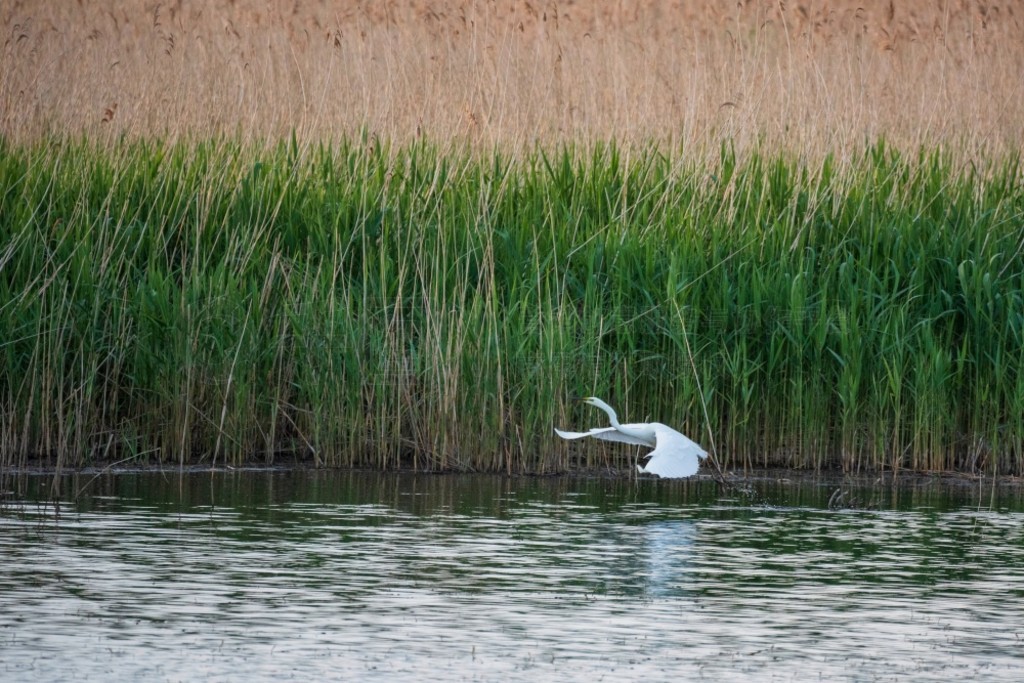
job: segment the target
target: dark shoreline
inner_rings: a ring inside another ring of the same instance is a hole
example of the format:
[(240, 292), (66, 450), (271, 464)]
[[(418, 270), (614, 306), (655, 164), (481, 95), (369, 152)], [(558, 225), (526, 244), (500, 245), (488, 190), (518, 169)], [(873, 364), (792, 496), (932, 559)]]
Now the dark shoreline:
[[(629, 480), (634, 478), (631, 470), (602, 468), (580, 469), (546, 473), (440, 470), (418, 470), (411, 468), (387, 469), (318, 467), (304, 463), (275, 464), (269, 465), (252, 463), (241, 466), (200, 464), (89, 465), (84, 467), (64, 468), (36, 464), (24, 466), (0, 466), (0, 476), (63, 476), (86, 475), (241, 473), (344, 472), (374, 473), (383, 475), (437, 477), (481, 476), (514, 479), (552, 479), (559, 478), (584, 479)], [(957, 472), (918, 472), (906, 470), (894, 474), (890, 471), (878, 472), (845, 473), (839, 470), (791, 470), (775, 468), (725, 472), (726, 483), (737, 485), (769, 482), (776, 484), (817, 482), (823, 484), (838, 484), (858, 486), (889, 484), (918, 486), (938, 484), (963, 488), (983, 484), (1012, 488), (1024, 487), (1024, 478), (1013, 475), (972, 474)], [(688, 481), (715, 481), (716, 477), (706, 470)], [(662, 481), (655, 477), (643, 476), (641, 480)]]

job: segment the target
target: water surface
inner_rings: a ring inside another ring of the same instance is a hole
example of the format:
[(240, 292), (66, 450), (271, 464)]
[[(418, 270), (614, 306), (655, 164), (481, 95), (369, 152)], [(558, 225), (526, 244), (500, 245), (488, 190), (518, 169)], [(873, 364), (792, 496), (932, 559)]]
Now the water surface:
[[(49, 477), (7, 477), (0, 513), (0, 680), (488, 680), (516, 681), (687, 680), (954, 680), (1018, 681), (1024, 678), (1024, 512), (1019, 490), (999, 491), (985, 482), (950, 489), (934, 482), (858, 487), (833, 483), (760, 481), (753, 496), (721, 496), (714, 483), (285, 471), (79, 475), (62, 480), (62, 496), (76, 500), (53, 506)], [(828, 509), (828, 502), (838, 485), (859, 509)]]

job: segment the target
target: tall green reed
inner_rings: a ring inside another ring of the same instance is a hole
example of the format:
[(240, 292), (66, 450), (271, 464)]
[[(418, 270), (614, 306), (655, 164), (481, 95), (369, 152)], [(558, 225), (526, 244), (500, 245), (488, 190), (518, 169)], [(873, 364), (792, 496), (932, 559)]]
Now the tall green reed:
[(238, 463), (287, 457), (327, 466), (541, 472), (628, 466), (631, 453), (610, 446), (570, 444), (552, 438), (551, 427), (589, 424), (601, 417), (571, 407), (569, 394), (602, 394), (628, 419), (668, 421), (708, 445), (713, 435), (725, 467), (1021, 471), (1024, 325), (1021, 173), (1018, 158), (997, 159), (987, 168), (961, 167), (939, 152), (907, 155), (878, 142), (852, 161), (811, 166), (781, 154), (758, 153), (739, 160), (726, 145), (714, 164), (677, 150), (599, 146), (538, 151), (518, 158), (422, 143), (396, 149), (365, 137), (330, 145), (244, 145), (233, 141), (135, 142), (105, 146), (56, 140), (31, 146), (0, 145), (0, 460), (9, 465), (37, 459), (62, 466), (117, 460)]

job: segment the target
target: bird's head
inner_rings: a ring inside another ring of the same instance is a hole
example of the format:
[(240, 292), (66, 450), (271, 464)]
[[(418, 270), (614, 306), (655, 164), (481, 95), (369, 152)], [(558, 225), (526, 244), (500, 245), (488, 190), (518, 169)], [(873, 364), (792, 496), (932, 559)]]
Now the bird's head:
[(594, 406), (606, 411), (610, 410), (610, 406), (598, 397), (594, 396), (589, 396), (585, 397), (576, 397), (572, 400)]
[(617, 418), (615, 411), (609, 405), (599, 398), (594, 396), (588, 396), (586, 397), (577, 397), (572, 400), (596, 407), (608, 414), (614, 426), (616, 424)]

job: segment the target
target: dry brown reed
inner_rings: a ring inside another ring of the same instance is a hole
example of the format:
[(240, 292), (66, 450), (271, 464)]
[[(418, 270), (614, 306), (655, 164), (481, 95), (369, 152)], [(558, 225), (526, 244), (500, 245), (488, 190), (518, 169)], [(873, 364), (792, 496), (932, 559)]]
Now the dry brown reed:
[(368, 134), (401, 143), (420, 136), (504, 148), (612, 138), (622, 145), (666, 141), (700, 151), (730, 140), (737, 148), (783, 148), (801, 154), (846, 153), (882, 136), (898, 147), (940, 146), (972, 155), (1018, 149), (1024, 124), (1024, 13), (1013, 3), (940, 0), (878, 3), (745, 0), (738, 2), (651, 0), (634, 3), (515, 1), (384, 2), (297, 0), (293, 3), (118, 0), (102, 3), (61, 0), (13, 0), (0, 5), (0, 133), (15, 142), (55, 134), (173, 138), (230, 134), (247, 139), (276, 138), (293, 132), (304, 140)]

